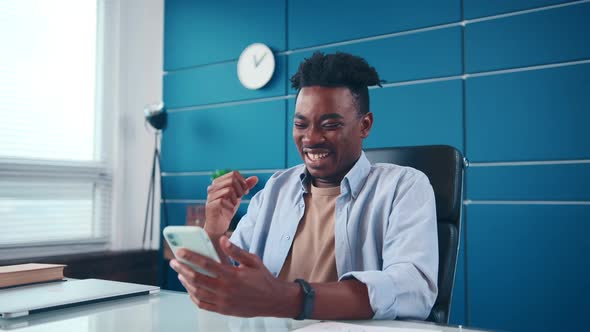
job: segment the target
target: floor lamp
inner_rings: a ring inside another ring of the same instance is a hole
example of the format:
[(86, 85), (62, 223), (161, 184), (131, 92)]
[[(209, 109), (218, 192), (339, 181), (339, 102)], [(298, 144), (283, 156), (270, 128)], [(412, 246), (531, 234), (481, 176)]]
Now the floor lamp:
[[(156, 177), (158, 177), (160, 188), (160, 192), (161, 200), (164, 200), (161, 176), (160, 152), (158, 146), (158, 138), (167, 125), (167, 114), (166, 109), (163, 103), (149, 104), (144, 109), (146, 128), (148, 123), (153, 128), (154, 134), (154, 149), (152, 161), (152, 165), (146, 207), (143, 234), (142, 247), (145, 248), (146, 242), (147, 230), (149, 227), (149, 239), (148, 248), (151, 247), (153, 239), (154, 207), (157, 203), (155, 195)], [(167, 216), (165, 204), (162, 204), (164, 210), (162, 221), (165, 226), (167, 222)]]

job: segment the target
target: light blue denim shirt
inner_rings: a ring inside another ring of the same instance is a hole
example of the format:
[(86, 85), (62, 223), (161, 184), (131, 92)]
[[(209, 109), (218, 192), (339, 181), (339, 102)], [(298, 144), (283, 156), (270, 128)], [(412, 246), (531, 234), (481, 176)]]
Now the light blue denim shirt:
[[(335, 257), (339, 280), (354, 278), (366, 284), (375, 319), (415, 318), (424, 319), (428, 316), (437, 296), (438, 248), (435, 202), (433, 191), (428, 179), (423, 173), (412, 168), (389, 164), (371, 164), (363, 154), (342, 181), (335, 208)], [(252, 198), (246, 214), (241, 220), (230, 240), (240, 247), (261, 257), (266, 267), (277, 276), (281, 270), (292, 244), (298, 225), (304, 214), (305, 206), (303, 197), (307, 190), (305, 184), (309, 177), (304, 165), (300, 165), (275, 173), (267, 182), (264, 188)]]

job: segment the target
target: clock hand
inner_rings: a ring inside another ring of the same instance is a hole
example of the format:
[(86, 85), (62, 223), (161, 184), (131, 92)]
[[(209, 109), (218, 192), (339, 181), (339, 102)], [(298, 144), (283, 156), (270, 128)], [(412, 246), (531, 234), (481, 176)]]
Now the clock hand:
[(267, 53), (266, 51), (259, 60), (256, 59), (256, 55), (254, 55), (254, 61), (255, 67), (258, 67), (259, 65), (265, 57)]

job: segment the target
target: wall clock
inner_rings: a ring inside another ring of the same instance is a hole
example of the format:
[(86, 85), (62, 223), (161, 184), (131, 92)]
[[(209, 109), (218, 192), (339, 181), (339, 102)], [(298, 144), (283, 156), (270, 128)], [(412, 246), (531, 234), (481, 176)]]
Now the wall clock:
[(237, 69), (238, 78), (242, 85), (247, 88), (253, 90), (259, 89), (266, 85), (272, 78), (275, 68), (275, 58), (270, 48), (264, 44), (260, 43), (255, 43), (246, 47), (241, 54), (238, 60)]

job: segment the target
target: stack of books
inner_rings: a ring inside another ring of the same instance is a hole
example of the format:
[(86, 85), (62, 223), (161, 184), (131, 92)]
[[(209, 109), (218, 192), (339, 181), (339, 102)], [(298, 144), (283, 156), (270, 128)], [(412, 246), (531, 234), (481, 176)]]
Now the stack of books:
[(64, 278), (63, 271), (66, 265), (52, 264), (43, 264), (32, 263), (28, 264), (24, 264), (7, 266), (0, 266), (0, 288), (50, 281), (60, 280)]

